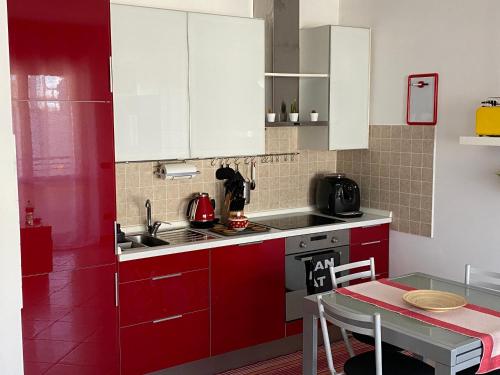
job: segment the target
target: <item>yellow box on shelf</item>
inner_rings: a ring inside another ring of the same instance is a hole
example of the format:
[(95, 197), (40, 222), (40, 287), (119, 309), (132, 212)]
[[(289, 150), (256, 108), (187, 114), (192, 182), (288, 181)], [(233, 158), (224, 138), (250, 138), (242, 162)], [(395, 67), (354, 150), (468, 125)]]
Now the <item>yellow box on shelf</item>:
[(482, 136), (500, 136), (500, 106), (490, 106), (486, 107), (481, 107), (477, 109), (476, 114), (476, 134)]

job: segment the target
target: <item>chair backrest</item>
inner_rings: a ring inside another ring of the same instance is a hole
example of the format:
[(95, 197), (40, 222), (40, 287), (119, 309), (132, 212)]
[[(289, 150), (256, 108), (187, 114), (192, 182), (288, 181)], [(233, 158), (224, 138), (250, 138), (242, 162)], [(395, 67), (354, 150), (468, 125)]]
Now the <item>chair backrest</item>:
[[(345, 282), (351, 281), (364, 278), (370, 278), (371, 280), (375, 280), (375, 262), (373, 257), (370, 257), (369, 259), (362, 261), (355, 262), (337, 266), (330, 267), (330, 273), (332, 281), (332, 285), (334, 290), (338, 288), (339, 285)], [(342, 272), (349, 271), (360, 268), (369, 268), (355, 273), (351, 273), (340, 277), (336, 277), (336, 274)]]
[[(327, 321), (340, 328), (353, 332), (374, 337), (375, 341), (375, 355), (376, 375), (382, 375), (382, 352), (381, 329), (380, 313), (375, 313), (372, 315), (349, 312), (327, 303), (323, 299), (322, 295), (318, 295), (317, 299), (318, 303), (318, 307), (321, 326), (324, 337), (328, 338)], [(332, 362), (332, 369), (333, 367), (333, 358), (329, 358)]]
[(484, 288), (493, 290), (500, 291), (500, 273), (496, 272), (488, 271), (473, 267), (469, 264), (466, 264), (465, 269), (465, 284), (468, 285)]

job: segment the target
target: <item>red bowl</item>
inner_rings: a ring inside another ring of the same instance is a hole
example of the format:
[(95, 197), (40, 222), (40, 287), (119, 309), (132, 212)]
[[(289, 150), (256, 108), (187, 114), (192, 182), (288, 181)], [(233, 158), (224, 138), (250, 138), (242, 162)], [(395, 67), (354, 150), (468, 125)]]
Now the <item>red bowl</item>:
[(248, 220), (245, 216), (242, 216), (238, 217), (228, 218), (228, 222), (227, 224), (228, 228), (233, 230), (240, 231), (244, 230), (248, 225)]

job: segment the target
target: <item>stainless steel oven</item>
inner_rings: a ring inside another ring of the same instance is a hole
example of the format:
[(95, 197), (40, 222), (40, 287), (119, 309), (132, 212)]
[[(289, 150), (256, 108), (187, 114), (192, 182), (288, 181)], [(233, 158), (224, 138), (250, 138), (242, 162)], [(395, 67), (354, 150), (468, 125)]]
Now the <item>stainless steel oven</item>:
[[(316, 259), (321, 259), (315, 267), (327, 269), (333, 263), (336, 265), (349, 263), (349, 230), (337, 230), (307, 235), (288, 237), (286, 240), (285, 267), (286, 279), (285, 285), (286, 301), (286, 320), (287, 322), (302, 318), (302, 314), (303, 298), (308, 294), (307, 281), (308, 273), (306, 263)], [(325, 275), (319, 276), (314, 282), (320, 286), (325, 284), (331, 285), (331, 281), (326, 279), (328, 273), (325, 271)]]

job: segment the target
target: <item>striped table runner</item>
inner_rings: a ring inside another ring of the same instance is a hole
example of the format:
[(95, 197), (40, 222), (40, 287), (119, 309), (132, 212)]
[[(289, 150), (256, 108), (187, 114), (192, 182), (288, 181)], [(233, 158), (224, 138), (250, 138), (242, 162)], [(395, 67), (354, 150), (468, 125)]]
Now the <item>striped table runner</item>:
[(445, 329), (461, 334), (480, 339), (484, 348), (478, 374), (486, 373), (500, 368), (500, 312), (475, 305), (469, 304), (462, 308), (444, 313), (425, 311), (409, 305), (404, 302), (402, 298), (403, 294), (415, 288), (388, 280), (384, 279), (338, 289), (337, 293), (348, 296), (353, 298), (424, 322)]

